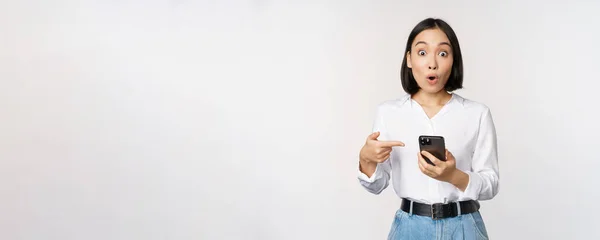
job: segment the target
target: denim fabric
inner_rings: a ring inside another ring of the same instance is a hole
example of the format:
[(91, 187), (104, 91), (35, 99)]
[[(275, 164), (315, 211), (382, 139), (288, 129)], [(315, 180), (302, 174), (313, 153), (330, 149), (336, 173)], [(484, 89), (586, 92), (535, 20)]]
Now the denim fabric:
[(416, 215), (407, 213), (401, 210), (397, 210), (388, 236), (388, 240), (403, 240), (405, 239), (418, 240), (422, 239), (427, 240), (477, 240), (488, 239), (486, 228), (482, 218), (480, 212), (476, 212), (468, 214), (464, 214), (453, 218), (449, 218), (434, 220), (430, 217)]

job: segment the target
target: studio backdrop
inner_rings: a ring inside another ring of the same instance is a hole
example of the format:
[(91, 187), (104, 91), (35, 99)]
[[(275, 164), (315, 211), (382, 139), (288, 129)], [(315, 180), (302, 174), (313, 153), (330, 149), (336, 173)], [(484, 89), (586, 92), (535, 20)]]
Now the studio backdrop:
[(497, 130), (500, 172), (500, 192), (494, 199), (482, 202), (482, 213), (491, 239), (599, 239), (598, 221), (600, 189), (598, 143), (600, 115), (598, 106), (600, 38), (600, 2), (580, 0), (564, 1), (281, 1), (277, 0), (231, 1), (155, 0), (100, 1), (40, 0), (14, 1), (0, 1), (0, 239), (12, 240), (201, 239), (385, 239), (400, 201), (390, 187), (378, 196), (366, 192), (357, 181), (358, 153), (371, 129), (377, 104), (404, 96), (400, 80), (400, 67), (408, 34), (415, 24), (428, 17), (440, 17), (449, 23), (458, 35), (464, 59), (464, 88), (456, 92), (462, 96), (486, 104), (492, 112)]

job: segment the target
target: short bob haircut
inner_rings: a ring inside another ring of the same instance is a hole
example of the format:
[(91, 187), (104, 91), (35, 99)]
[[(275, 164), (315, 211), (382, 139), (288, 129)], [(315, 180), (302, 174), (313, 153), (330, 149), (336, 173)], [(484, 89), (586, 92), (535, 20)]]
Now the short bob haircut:
[(463, 67), (462, 56), (458, 40), (456, 35), (452, 28), (444, 21), (440, 19), (428, 18), (423, 20), (416, 25), (410, 34), (406, 45), (406, 49), (403, 54), (404, 54), (401, 71), (401, 81), (404, 91), (411, 95), (412, 95), (418, 92), (420, 88), (415, 80), (411, 70), (407, 65), (407, 55), (412, 49), (411, 45), (418, 34), (425, 30), (432, 29), (439, 29), (445, 33), (450, 42), (453, 58), (453, 63), (450, 76), (445, 86), (445, 90), (449, 92), (462, 88), (463, 80)]

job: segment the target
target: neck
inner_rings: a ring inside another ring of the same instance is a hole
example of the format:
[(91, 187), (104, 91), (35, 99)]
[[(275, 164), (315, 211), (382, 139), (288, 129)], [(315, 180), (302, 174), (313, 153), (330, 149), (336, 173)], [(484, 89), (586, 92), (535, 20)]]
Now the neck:
[(416, 100), (419, 104), (429, 106), (437, 106), (446, 104), (451, 98), (451, 94), (443, 90), (439, 92), (435, 93), (428, 93), (420, 90), (416, 93), (412, 95), (412, 98)]

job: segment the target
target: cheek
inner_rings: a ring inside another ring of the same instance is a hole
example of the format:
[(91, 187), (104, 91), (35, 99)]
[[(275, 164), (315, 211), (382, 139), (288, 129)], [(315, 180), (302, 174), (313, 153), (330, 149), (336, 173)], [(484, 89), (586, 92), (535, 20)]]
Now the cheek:
[(451, 59), (444, 59), (440, 60), (440, 62), (443, 67), (443, 69), (445, 69), (449, 72), (452, 68), (453, 63), (453, 59), (449, 58)]
[(420, 74), (426, 70), (428, 69), (427, 61), (421, 58), (422, 59), (417, 59), (412, 61), (413, 71), (414, 74)]
[(443, 73), (442, 74), (446, 76), (450, 76), (451, 75), (452, 67), (453, 66), (452, 61), (441, 61), (440, 64), (440, 69)]

